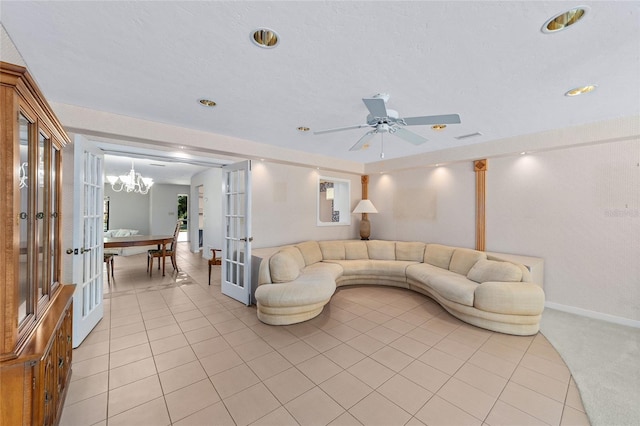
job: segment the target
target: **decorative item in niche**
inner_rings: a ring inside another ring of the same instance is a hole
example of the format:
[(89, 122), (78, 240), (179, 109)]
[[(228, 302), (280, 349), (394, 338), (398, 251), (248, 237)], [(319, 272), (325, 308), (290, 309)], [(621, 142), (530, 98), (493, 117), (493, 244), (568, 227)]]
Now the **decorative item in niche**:
[(318, 178), (317, 203), (317, 226), (327, 226), (350, 225), (350, 217), (349, 213), (350, 207), (350, 180), (321, 176)]
[(335, 210), (334, 200), (335, 198), (335, 191), (333, 182), (324, 182), (320, 181), (320, 190), (321, 198), (323, 193), (325, 194), (324, 200), (327, 201), (322, 203), (323, 207), (320, 208), (320, 220), (324, 222), (340, 222), (340, 212)]

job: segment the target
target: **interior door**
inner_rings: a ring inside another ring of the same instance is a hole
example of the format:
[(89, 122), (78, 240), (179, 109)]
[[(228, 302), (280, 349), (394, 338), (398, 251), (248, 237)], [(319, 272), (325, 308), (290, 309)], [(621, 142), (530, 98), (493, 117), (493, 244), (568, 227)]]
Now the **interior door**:
[(225, 233), (224, 237), (221, 287), (223, 293), (247, 305), (251, 304), (251, 244), (252, 240), (251, 233), (251, 160), (224, 166), (224, 189), (223, 196)]
[(80, 135), (74, 135), (74, 155), (73, 246), (73, 282), (76, 286), (73, 298), (73, 346), (78, 347), (103, 316), (103, 207), (103, 153), (86, 139)]

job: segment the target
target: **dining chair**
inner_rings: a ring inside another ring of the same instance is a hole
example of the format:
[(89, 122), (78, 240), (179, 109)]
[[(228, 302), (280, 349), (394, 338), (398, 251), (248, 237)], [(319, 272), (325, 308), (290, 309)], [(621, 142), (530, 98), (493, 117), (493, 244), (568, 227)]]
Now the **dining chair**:
[[(165, 256), (169, 256), (171, 261), (172, 266), (177, 273), (179, 270), (177, 263), (176, 253), (178, 244), (178, 238), (180, 229), (181, 221), (179, 220), (176, 224), (173, 235), (172, 241), (168, 249), (165, 250)], [(157, 249), (148, 250), (147, 263), (147, 270), (151, 276), (152, 274), (154, 260), (153, 262), (153, 258), (158, 258), (158, 268), (160, 271), (160, 260), (163, 256), (162, 250), (159, 246)]]
[(211, 285), (211, 267), (215, 265), (220, 265), (222, 264), (222, 260), (221, 256), (219, 257), (216, 256), (216, 252), (220, 252), (221, 254), (222, 250), (221, 249), (217, 249), (211, 248), (212, 254), (212, 258), (208, 260), (209, 270), (209, 285)]

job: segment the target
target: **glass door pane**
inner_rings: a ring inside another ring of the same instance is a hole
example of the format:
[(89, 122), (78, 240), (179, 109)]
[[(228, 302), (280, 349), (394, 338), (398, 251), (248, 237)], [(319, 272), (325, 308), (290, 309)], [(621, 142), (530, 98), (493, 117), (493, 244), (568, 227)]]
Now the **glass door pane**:
[(49, 252), (50, 262), (49, 266), (50, 270), (49, 281), (49, 293), (59, 281), (59, 275), (60, 250), (58, 238), (59, 218), (59, 202), (58, 183), (61, 157), (59, 151), (51, 143), (50, 146), (50, 191), (50, 213)]
[(40, 300), (41, 297), (46, 294), (48, 270), (48, 248), (46, 244), (45, 231), (47, 225), (48, 211), (45, 200), (47, 194), (46, 185), (48, 178), (46, 178), (45, 165), (48, 160), (47, 155), (46, 148), (48, 141), (45, 135), (41, 132), (38, 133), (37, 158), (38, 158), (36, 184), (34, 188), (36, 195), (36, 245), (37, 249), (36, 260), (36, 287), (38, 291), (36, 300)]
[(18, 325), (22, 324), (27, 317), (34, 312), (33, 296), (29, 284), (31, 280), (29, 250), (29, 241), (30, 225), (29, 216), (31, 212), (31, 201), (29, 195), (29, 188), (32, 184), (33, 177), (36, 173), (30, 173), (29, 161), (30, 155), (30, 146), (29, 142), (33, 124), (21, 113), (19, 116), (19, 138), (20, 162), (16, 172), (18, 175), (18, 192), (20, 209), (19, 218), (19, 244), (20, 252), (19, 256), (18, 287), (19, 298), (18, 313)]

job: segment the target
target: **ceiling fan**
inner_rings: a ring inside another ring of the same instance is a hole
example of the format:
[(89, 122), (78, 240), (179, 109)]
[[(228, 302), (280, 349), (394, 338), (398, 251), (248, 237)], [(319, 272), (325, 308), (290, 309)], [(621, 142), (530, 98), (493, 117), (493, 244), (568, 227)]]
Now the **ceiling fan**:
[[(314, 132), (315, 135), (368, 127), (373, 129), (364, 134), (350, 149), (350, 151), (356, 151), (364, 148), (368, 148), (368, 142), (378, 133), (383, 134), (388, 132), (414, 145), (419, 145), (427, 142), (427, 139), (415, 133), (405, 129), (404, 126), (423, 125), (433, 125), (456, 124), (461, 122), (458, 114), (452, 114), (428, 116), (422, 116), (401, 118), (396, 110), (386, 109), (386, 104), (389, 98), (389, 94), (379, 93), (370, 98), (364, 98), (362, 99), (369, 112), (366, 119), (366, 124), (357, 125), (318, 131)], [(383, 152), (380, 157), (384, 158)]]

